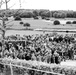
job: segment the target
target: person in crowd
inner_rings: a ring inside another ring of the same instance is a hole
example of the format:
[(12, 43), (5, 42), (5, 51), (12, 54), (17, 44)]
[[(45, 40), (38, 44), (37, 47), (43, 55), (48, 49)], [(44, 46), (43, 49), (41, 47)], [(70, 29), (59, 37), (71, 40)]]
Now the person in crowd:
[[(71, 60), (75, 59), (74, 58), (74, 54), (76, 54), (75, 44), (74, 39), (75, 41), (75, 37), (68, 35), (63, 36), (58, 34), (53, 35), (51, 34), (43, 34), (45, 35), (39, 34), (41, 35), (32, 35), (31, 37), (31, 35), (23, 37), (21, 37), (20, 38), (20, 34), (18, 38), (18, 36), (12, 37), (9, 36), (8, 39), (10, 38), (10, 41), (7, 40), (7, 38), (4, 44), (1, 43), (3, 42), (0, 42), (0, 57), (9, 57), (9, 56), (14, 59), (16, 58), (28, 60), (34, 60), (50, 63), (54, 63), (59, 64), (61, 59), (62, 61), (63, 59), (67, 60), (69, 58)], [(23, 38), (23, 41), (22, 39)]]

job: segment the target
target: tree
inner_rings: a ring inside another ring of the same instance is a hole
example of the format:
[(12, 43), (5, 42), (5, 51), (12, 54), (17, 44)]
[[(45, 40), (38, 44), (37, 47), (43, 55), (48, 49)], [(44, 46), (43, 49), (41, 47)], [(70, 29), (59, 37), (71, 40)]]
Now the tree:
[(6, 7), (6, 11), (8, 8), (8, 2), (10, 2), (10, 0), (5, 0)]
[(71, 21), (67, 21), (66, 24), (72, 24)]
[(21, 21), (21, 19), (18, 15), (17, 18), (16, 16), (14, 20), (17, 21)]
[(51, 17), (51, 15), (50, 11), (45, 11), (40, 14), (42, 18), (43, 17), (49, 17), (47, 18)]
[(21, 21), (20, 24), (21, 25), (23, 26), (24, 22)]
[(76, 21), (73, 21), (72, 24), (76, 24)]
[(2, 36), (4, 40), (5, 38), (5, 32), (7, 28), (7, 24), (11, 22), (5, 23), (6, 20), (4, 19), (7, 18), (6, 14), (7, 16), (7, 11), (9, 8), (8, 7), (8, 3), (12, 0), (4, 0), (6, 1), (2, 0), (0, 2), (0, 9), (2, 5), (5, 4), (6, 6), (5, 12), (0, 20), (2, 20), (2, 25), (1, 29), (3, 33)]
[(11, 0), (4, 0), (6, 1), (1, 0), (0, 3), (0, 9), (1, 7), (5, 2), (6, 8), (6, 14), (5, 12), (4, 17), (3, 15), (1, 21), (2, 19), (2, 25), (3, 23), (2, 28), (3, 26), (2, 30), (3, 34), (2, 35), (4, 40), (5, 36), (6, 25), (5, 22), (7, 20), (5, 20), (8, 7), (8, 2)]
[(39, 16), (39, 12), (36, 10), (33, 11), (34, 16)]
[[(19, 14), (17, 15), (20, 16), (22, 18), (32, 18), (33, 17), (33, 13), (32, 12), (28, 12), (24, 11), (26, 12), (20, 12), (16, 14), (15, 15)], [(20, 15), (20, 13), (21, 13), (21, 14)]]
[(26, 27), (26, 29), (31, 26), (30, 25), (29, 23), (24, 23), (24, 27)]
[(73, 12), (69, 12), (66, 14), (67, 18), (73, 18)]
[(36, 19), (40, 19), (36, 16), (32, 18)]
[(56, 20), (52, 23), (55, 25), (60, 25), (60, 22), (57, 20)]
[(73, 12), (73, 18), (76, 18), (76, 12)]
[(54, 18), (65, 18), (66, 16), (67, 15), (63, 12), (54, 12), (53, 15)]
[(21, 25), (24, 24), (22, 21), (20, 23)]

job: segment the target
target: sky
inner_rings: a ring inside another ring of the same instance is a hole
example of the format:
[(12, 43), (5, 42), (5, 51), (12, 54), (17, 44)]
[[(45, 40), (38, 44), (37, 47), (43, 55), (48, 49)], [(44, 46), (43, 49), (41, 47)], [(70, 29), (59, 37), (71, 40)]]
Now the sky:
[[(72, 10), (76, 11), (76, 0), (21, 0), (21, 8), (24, 9), (43, 9), (56, 10)], [(8, 7), (12, 9), (19, 9), (20, 7), (20, 5), (19, 0), (10, 0), (9, 4), (8, 2)], [(2, 9), (5, 9), (5, 4), (3, 4), (2, 7)]]

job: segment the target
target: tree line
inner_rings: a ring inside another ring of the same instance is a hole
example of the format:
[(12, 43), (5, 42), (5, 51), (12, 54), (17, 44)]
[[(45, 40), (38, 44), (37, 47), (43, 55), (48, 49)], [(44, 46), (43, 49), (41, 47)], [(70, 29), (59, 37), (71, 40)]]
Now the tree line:
[[(33, 10), (33, 9), (21, 9), (17, 12), (18, 9), (8, 9), (7, 12), (6, 16), (10, 17), (13, 16), (15, 17), (18, 16), (22, 18), (32, 18), (33, 17), (34, 19), (38, 19), (38, 16), (40, 16), (42, 19), (47, 19), (47, 18), (76, 18), (76, 11), (50, 11), (50, 10)], [(5, 14), (5, 10), (0, 10), (0, 17), (2, 17)], [(17, 13), (15, 13), (16, 11)], [(14, 13), (15, 13), (15, 14)]]

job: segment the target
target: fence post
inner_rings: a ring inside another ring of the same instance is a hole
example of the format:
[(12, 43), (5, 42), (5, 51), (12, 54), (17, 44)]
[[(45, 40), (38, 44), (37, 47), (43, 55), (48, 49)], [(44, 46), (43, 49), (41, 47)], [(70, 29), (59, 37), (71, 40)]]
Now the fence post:
[(6, 65), (4, 65), (4, 75), (6, 75)]
[(12, 66), (10, 61), (10, 65), (11, 75), (13, 75), (13, 71)]

